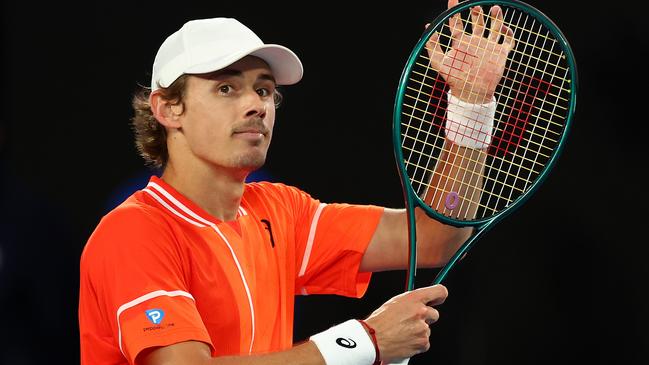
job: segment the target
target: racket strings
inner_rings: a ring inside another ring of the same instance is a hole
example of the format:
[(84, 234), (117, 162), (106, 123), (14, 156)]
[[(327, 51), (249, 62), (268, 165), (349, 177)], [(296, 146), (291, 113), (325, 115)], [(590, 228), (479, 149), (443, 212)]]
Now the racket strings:
[[(555, 139), (539, 134), (538, 137), (543, 137), (547, 138), (547, 141), (557, 143), (559, 138), (562, 135), (559, 131), (548, 128), (543, 129), (549, 132), (554, 135), (556, 139)], [(440, 115), (434, 114), (419, 107), (415, 104), (403, 104), (409, 107), (413, 110), (419, 111), (424, 114), (430, 115), (436, 117), (441, 117)], [(497, 109), (496, 112), (496, 121), (500, 121), (508, 116), (503, 110)], [(539, 149), (547, 149), (549, 154), (553, 149), (550, 147), (538, 142), (531, 142), (536, 144)], [(424, 122), (428, 122), (428, 120), (424, 118), (415, 115), (404, 112), (402, 114), (409, 117), (416, 118)], [(500, 131), (497, 126), (494, 133), (488, 135), (496, 140), (500, 139), (496, 133)], [(547, 120), (548, 123), (552, 123), (558, 126), (563, 126), (559, 124), (552, 121)], [(413, 96), (405, 94), (409, 98), (414, 98)], [(543, 156), (550, 157), (550, 155), (545, 155)], [(470, 136), (464, 136), (468, 138)]]
[[(515, 22), (516, 11), (505, 10), (503, 23), (515, 30), (516, 47), (509, 54), (504, 74), (495, 94), (498, 104), (492, 136), (492, 144), (487, 151), (480, 151), (479, 157), (473, 157), (466, 147), (451, 153), (445, 144), (444, 126), (446, 110), (444, 94), (448, 91), (448, 86), (437, 70), (432, 69), (426, 50), (420, 53), (420, 62), (415, 63), (418, 69), (412, 71), (402, 112), (402, 147), (407, 171), (412, 185), (418, 196), (426, 201), (437, 202), (431, 208), (450, 216), (448, 205), (443, 206), (443, 197), (469, 190), (471, 195), (458, 197), (459, 207), (452, 209), (455, 213), (464, 211), (464, 215), (455, 217), (467, 220), (489, 216), (501, 211), (526, 192), (542, 172), (557, 146), (563, 133), (570, 95), (570, 81), (569, 68), (559, 63), (565, 62), (564, 54), (555, 52), (557, 41), (543, 26), (533, 21), (528, 26), (528, 18), (519, 13)], [(431, 186), (431, 180), (443, 174), (446, 169), (436, 165), (445, 163), (455, 166), (453, 176), (443, 176), (443, 186)], [(468, 162), (475, 165), (480, 163), (480, 158), (485, 160), (485, 170), (481, 179), (475, 179), (476, 170), (461, 167)], [(477, 204), (478, 213), (471, 217), (464, 205)], [(455, 41), (469, 43), (464, 38), (470, 22), (466, 21), (464, 30)], [(446, 34), (442, 37), (440, 32), (440, 40), (451, 41), (451, 36)], [(444, 163), (439, 158), (444, 153), (449, 153)], [(444, 31), (450, 32), (448, 25), (444, 24)], [(474, 90), (462, 90), (470, 95)], [(551, 56), (552, 60), (541, 59)]]
[[(538, 147), (548, 149), (548, 152), (551, 152), (551, 148), (549, 147), (547, 147), (541, 144), (538, 144)], [(424, 110), (422, 110), (413, 106), (413, 108), (423, 111), (425, 113), (429, 113), (428, 111)], [(543, 156), (548, 158), (550, 157), (549, 153), (548, 155), (545, 155)], [(425, 132), (424, 135), (429, 135), (430, 133)], [(441, 88), (437, 88), (438, 91), (442, 91)], [(409, 115), (412, 117), (417, 118), (417, 117), (413, 115)], [(426, 77), (430, 77), (431, 76), (425, 75)], [(531, 174), (532, 169), (529, 169)], [(411, 97), (413, 97), (410, 95), (405, 95)], [(435, 109), (440, 110), (440, 108), (437, 108)], [(425, 119), (422, 119), (420, 120), (425, 121)], [(552, 142), (557, 142), (556, 140)], [(419, 73), (417, 74), (422, 74), (420, 73)], [(501, 111), (500, 111), (501, 113), (503, 112)]]
[[(513, 30), (518, 43), (521, 42), (532, 49), (537, 51), (541, 54), (546, 53), (547, 57), (552, 56), (563, 58), (564, 56), (563, 52), (555, 53), (554, 48), (540, 47), (533, 43), (523, 40), (525, 32), (529, 36), (534, 36), (536, 40), (550, 41), (555, 44), (557, 41), (554, 37), (540, 31), (538, 32), (520, 25), (520, 21), (515, 22), (507, 20), (507, 14), (512, 8), (507, 8), (504, 15), (503, 24)], [(464, 31), (468, 33), (471, 29), (471, 22), (469, 22), (468, 15), (464, 17), (465, 25)], [(441, 25), (443, 30), (448, 30), (448, 33), (440, 33), (440, 36), (445, 36), (450, 38), (450, 26), (445, 23)], [(496, 18), (486, 13), (485, 16), (489, 22), (493, 22)], [(489, 32), (489, 24), (485, 21), (485, 32)], [(565, 72), (568, 71), (568, 67), (557, 65), (557, 67), (563, 68)], [(519, 12), (518, 11), (519, 21), (525, 13)], [(512, 52), (523, 54), (523, 53), (513, 49)], [(514, 14), (511, 18), (515, 16)]]
[[(472, 184), (463, 180), (465, 179), (459, 179), (448, 177), (447, 179), (455, 183), (468, 186), (466, 187), (476, 188), (479, 192), (484, 193), (490, 193), (486, 190), (481, 186), (470, 185)], [(504, 186), (512, 189), (521, 193), (524, 193), (524, 189), (518, 187), (514, 184), (510, 184), (503, 182)], [(432, 169), (419, 166), (414, 167), (425, 169), (430, 175), (436, 174), (442, 174)], [(496, 183), (501, 182), (493, 178), (488, 176), (483, 179)], [(422, 180), (413, 179), (413, 181), (419, 184), (424, 185), (429, 183)], [(464, 173), (469, 172), (472, 174), (478, 174), (475, 170), (468, 169), (464, 169)], [(406, 161), (406, 166), (414, 165)], [(518, 176), (514, 176), (518, 179), (525, 179)], [(531, 181), (524, 181), (529, 183)], [(441, 190), (441, 188), (437, 188)]]
[[(560, 87), (563, 87), (566, 77), (557, 77), (557, 72), (561, 72), (567, 76), (568, 67), (554, 67), (550, 70), (548, 70), (549, 63), (544, 61), (541, 65), (541, 58), (530, 57), (528, 63), (518, 62), (517, 72), (524, 63), (524, 74), (530, 74), (532, 79), (537, 79), (547, 83), (546, 95), (551, 88), (551, 85), (555, 85), (560, 81)], [(524, 48), (522, 53), (526, 54), (536, 51), (539, 47), (532, 46), (540, 43), (540, 49), (553, 48), (556, 46), (556, 41), (552, 39), (549, 45), (547, 44), (550, 39), (548, 36), (538, 37), (532, 41), (529, 40), (532, 34), (539, 35), (544, 32), (543, 25), (538, 23), (538, 32), (528, 32), (528, 39), (524, 44)], [(530, 136), (537, 136), (542, 133), (543, 135), (541, 139), (543, 145), (551, 141), (554, 150), (558, 145), (555, 140), (550, 141), (548, 134), (549, 128), (541, 128), (539, 123), (530, 123)], [(548, 103), (548, 97), (539, 98), (538, 110), (545, 111)], [(514, 169), (515, 174), (526, 174), (515, 164), (510, 164), (508, 174), (509, 176)], [(532, 150), (530, 146), (533, 142), (532, 138), (528, 138), (523, 156), (527, 157)], [(541, 88), (539, 83), (539, 89), (538, 87), (529, 106), (528, 113), (528, 118), (534, 106), (534, 99), (536, 99)], [(520, 181), (526, 181), (523, 188), (526, 192), (531, 185), (531, 181), (536, 181), (536, 176), (533, 180), (530, 175), (528, 178)], [(550, 112), (554, 115), (557, 105), (556, 101), (551, 103), (552, 111)], [(531, 153), (535, 163), (542, 155)], [(536, 18), (535, 17), (530, 28), (535, 29)], [(543, 76), (552, 73), (549, 79), (543, 80)], [(529, 95), (529, 88), (525, 92), (524, 101)], [(519, 90), (516, 97), (517, 100), (522, 90)], [(544, 163), (550, 159), (543, 158)], [(504, 187), (501, 186), (501, 194)], [(545, 30), (546, 34), (550, 32)], [(530, 64), (535, 61), (534, 65)], [(564, 117), (562, 122), (565, 123)]]
[[(540, 63), (541, 59), (537, 57), (529, 57), (527, 63), (523, 57), (518, 60), (516, 68), (510, 67), (506, 75), (516, 70), (516, 77), (522, 73), (526, 75), (531, 75), (531, 78), (541, 80), (549, 74), (551, 74), (551, 78), (547, 81), (547, 85), (556, 84), (555, 80), (557, 72), (567, 73), (568, 67), (554, 67), (548, 71), (549, 62)], [(538, 24), (538, 31), (532, 31), (527, 33), (528, 38), (522, 42), (522, 54), (534, 53), (538, 48), (545, 49), (549, 47), (555, 48), (556, 41), (552, 40), (548, 46), (548, 36), (538, 37), (533, 40), (529, 39), (534, 35), (539, 35), (543, 33), (542, 24)], [(526, 127), (530, 128), (530, 135), (523, 150), (523, 157), (527, 158), (533, 150), (529, 147), (534, 142), (533, 137), (542, 135), (540, 142), (544, 144), (551, 143), (553, 150), (558, 144), (556, 140), (551, 140), (548, 137), (549, 128), (542, 128), (539, 123), (531, 123)], [(507, 175), (518, 174), (525, 174), (517, 164), (509, 164)], [(538, 175), (538, 173), (533, 179), (529, 171), (528, 178), (519, 180), (524, 183), (523, 188), (525, 192)], [(538, 106), (537, 110), (546, 110), (545, 105), (549, 99), (546, 97), (539, 98), (540, 102)], [(531, 153), (535, 164), (539, 159), (539, 157), (543, 157), (543, 163), (547, 162), (550, 158), (537, 154)], [(514, 100), (518, 100), (523, 88), (519, 88), (515, 93)], [(528, 106), (528, 116), (534, 106), (534, 100)], [(537, 29), (535, 18), (530, 26), (530, 29)], [(504, 195), (505, 186), (501, 186), (500, 191), (498, 195)], [(507, 102), (510, 98), (513, 88), (509, 88), (508, 93)], [(523, 98), (524, 103), (530, 88), (528, 87)], [(527, 24), (528, 18), (526, 17), (523, 28), (527, 30)], [(495, 195), (491, 195), (487, 201), (488, 206), (491, 200)], [(537, 88), (533, 100), (536, 98), (540, 88)], [(550, 89), (549, 85), (545, 93), (547, 94)], [(505, 82), (511, 79), (511, 77), (507, 77)], [(556, 107), (551, 111), (554, 115)], [(510, 188), (510, 196), (514, 193)], [(565, 124), (565, 118), (560, 122)], [(488, 168), (493, 168), (493, 165), (489, 165)], [(551, 103), (556, 106), (558, 102)], [(563, 133), (562, 129), (557, 133)], [(514, 104), (510, 109), (515, 108)], [(529, 118), (522, 118), (526, 121)], [(540, 43), (540, 47), (535, 46)], [(538, 121), (539, 114), (536, 115)], [(500, 165), (504, 164), (501, 160)], [(518, 107), (523, 109), (522, 105)]]
[[(436, 211), (443, 211), (450, 216), (453, 215), (457, 218), (465, 220), (471, 218), (476, 213), (471, 210), (472, 202), (474, 207), (480, 209), (481, 205), (473, 200), (477, 191), (481, 190), (478, 183), (480, 179), (476, 180), (470, 179), (475, 183), (469, 188), (457, 183), (466, 181), (466, 168), (460, 168), (468, 162), (472, 172), (479, 163), (472, 162), (471, 157), (467, 158), (467, 153), (470, 156), (476, 151), (479, 157), (483, 152), (463, 148), (461, 157), (457, 152), (449, 153), (451, 157), (447, 161), (442, 163), (441, 172), (445, 171), (449, 165), (455, 167), (455, 176), (446, 176), (442, 173), (431, 176), (431, 180), (436, 178), (444, 181), (443, 190), (450, 189), (449, 193), (445, 194), (439, 193), (438, 189), (433, 189), (432, 196), (428, 198)], [(467, 84), (472, 85), (468, 91), (470, 96), (475, 94), (473, 87), (477, 77), (477, 72), (473, 80), (465, 79), (461, 89), (464, 92), (467, 88)], [(462, 40), (470, 33), (467, 32), (468, 22), (464, 22), (465, 27), (459, 38), (459, 43), (466, 43)], [(475, 48), (482, 49), (480, 44), (485, 43), (484, 51), (489, 43), (488, 38), (481, 37)], [(490, 62), (486, 56), (478, 60), (478, 68), (485, 62)], [(426, 189), (423, 198), (426, 202), (427, 195), (431, 190)], [(467, 191), (470, 192), (468, 198), (465, 198)], [(493, 54), (496, 49), (496, 45), (492, 49)], [(480, 108), (482, 112), (485, 112), (484, 108)], [(442, 198), (446, 195), (447, 199)], [(448, 207), (448, 211), (444, 210)]]
[[(482, 209), (484, 213), (482, 214), (490, 215), (499, 212), (502, 208), (494, 206), (489, 206), (486, 202), (480, 201), (475, 203), (479, 209)], [(434, 194), (438, 194), (438, 192), (440, 196), (447, 196), (455, 192), (455, 190), (443, 189), (445, 188), (435, 186), (431, 186), (430, 189), (431, 191), (432, 189)], [(500, 199), (507, 204), (512, 202), (507, 199), (511, 198), (506, 196), (501, 196)], [(486, 191), (480, 189), (478, 190), (482, 193)], [(416, 181), (422, 184), (425, 183), (422, 181)]]
[[(562, 106), (561, 103), (568, 104), (569, 99), (560, 95), (561, 92), (570, 93), (570, 88), (555, 90), (559, 93), (554, 93), (554, 88), (543, 91), (547, 94), (546, 97), (554, 97), (556, 100), (555, 105), (561, 110), (562, 114), (555, 113), (544, 120), (553, 123), (552, 117), (561, 117), (567, 113), (567, 107)], [(521, 72), (509, 68), (507, 73), (504, 74), (503, 78), (503, 82), (501, 86), (501, 92), (497, 92), (496, 95), (500, 98), (507, 97), (504, 92), (515, 87), (520, 78), (524, 76)], [(413, 70), (413, 73), (420, 75), (426, 80), (432, 78), (428, 74), (428, 68), (432, 68), (428, 58), (424, 52), (420, 58), (424, 61), (416, 64), (427, 71), (424, 73)], [(550, 76), (556, 78), (556, 71), (551, 73), (543, 71), (541, 76)], [(456, 42), (467, 44), (467, 42), (461, 37)], [(544, 62), (546, 70), (548, 65), (553, 65), (557, 63)], [(505, 100), (500, 102), (504, 104), (509, 104), (511, 100)], [(458, 77), (452, 74), (443, 76), (456, 78)], [(527, 45), (530, 42), (520, 42), (517, 38), (517, 42)], [(541, 69), (537, 67), (534, 71), (538, 73)], [(565, 83), (570, 83), (570, 79), (564, 79)], [(567, 70), (567, 68), (559, 67), (560, 70)], [(533, 60), (541, 61), (538, 57)], [(451, 36), (446, 36), (449, 41)], [(554, 42), (552, 46), (554, 48), (556, 42)], [(565, 60), (565, 54), (561, 58)], [(513, 50), (514, 54), (515, 57), (516, 50)], [(531, 83), (530, 87), (535, 87)], [(515, 63), (521, 63), (519, 60)], [(508, 76), (513, 74), (514, 77)], [(561, 127), (564, 123), (560, 123)], [(421, 81), (426, 83), (428, 81)], [(446, 24), (445, 27), (449, 28)], [(519, 50), (518, 53), (522, 53)]]
[[(523, 57), (517, 60), (516, 57), (521, 54), (531, 54), (540, 48), (535, 46), (538, 39), (531, 41), (532, 34), (541, 34), (541, 27), (538, 32), (533, 31), (527, 32), (527, 39), (522, 38), (525, 32), (518, 36), (521, 41), (517, 48), (522, 47), (522, 51), (513, 53), (512, 59), (517, 67), (509, 67), (505, 72), (505, 84), (510, 80), (517, 79), (521, 74), (534, 76), (538, 77), (539, 63), (540, 58), (536, 57), (528, 57), (526, 63)], [(494, 172), (496, 175), (496, 181), (509, 181), (511, 176), (522, 177), (519, 175), (527, 175), (526, 178), (515, 179), (515, 183), (522, 183), (524, 192), (531, 185), (530, 181), (535, 180), (538, 175), (536, 173), (533, 177), (531, 172), (521, 168), (522, 164), (510, 163), (505, 163), (505, 160), (500, 160), (497, 167), (495, 162), (487, 165), (486, 175), (491, 176)], [(506, 185), (508, 184), (503, 183), (493, 185), (492, 193), (487, 195), (486, 206), (506, 206), (517, 197), (522, 195), (515, 190)], [(525, 161), (531, 151), (535, 163), (539, 157), (538, 151), (532, 151), (531, 145), (532, 139), (528, 137), (526, 145), (523, 149), (516, 149)], [(531, 123), (533, 126), (526, 126), (527, 118), (523, 117), (524, 122), (521, 128), (529, 127), (530, 136), (534, 136), (537, 129), (538, 123)], [(522, 27), (519, 27), (521, 16), (519, 15), (515, 26), (513, 25), (515, 29), (528, 29), (527, 22), (530, 19), (526, 16)], [(527, 100), (523, 98), (522, 105), (518, 106), (519, 112), (516, 118), (515, 125), (519, 123), (524, 105)], [(520, 84), (515, 93), (515, 100), (519, 98), (522, 89), (527, 89), (523, 92), (529, 93), (530, 85), (526, 88), (520, 88)], [(503, 105), (508, 105), (506, 102), (511, 99), (511, 94), (514, 88), (510, 87), (507, 91), (507, 99)], [(548, 37), (542, 37), (541, 49), (545, 49)], [(529, 29), (535, 30), (536, 18), (529, 27)], [(543, 144), (548, 143), (547, 139), (541, 138)], [(514, 130), (510, 136), (520, 132)], [(530, 111), (534, 105), (527, 105)], [(506, 172), (503, 172), (504, 166), (508, 166)], [(533, 67), (530, 63), (536, 61), (536, 63)], [(515, 106), (510, 107), (510, 116), (512, 110)], [(525, 65), (521, 73), (521, 65)], [(547, 132), (544, 132), (543, 137), (547, 136)], [(560, 68), (554, 68), (555, 73)], [(547, 63), (545, 63), (544, 71), (547, 67)], [(515, 71), (515, 76), (510, 74)], [(543, 158), (544, 162), (549, 158)], [(510, 66), (513, 62), (510, 59)], [(552, 144), (556, 147), (556, 142)], [(487, 181), (488, 185), (492, 181)], [(554, 42), (550, 43), (553, 47)], [(538, 93), (538, 87), (535, 92)], [(503, 199), (504, 195), (508, 197)], [(549, 129), (544, 128), (545, 131)]]
[[(475, 191), (481, 188), (475, 185), (470, 187), (470, 194), (469, 199), (463, 198), (459, 198), (465, 196), (467, 189), (464, 183), (466, 178), (466, 172), (467, 168), (462, 168), (467, 162), (466, 149), (463, 154), (462, 156), (456, 153), (449, 154), (444, 166), (434, 166), (432, 176), (428, 168), (424, 167), (415, 166), (415, 169), (423, 170), (423, 174), (430, 182), (437, 180), (438, 184), (423, 184), (419, 183), (420, 188), (424, 188), (423, 193), (420, 189), (416, 192), (427, 204), (437, 211), (444, 210), (443, 203), (451, 210), (445, 214), (451, 215), (455, 212), (455, 217), (459, 219), (466, 219), (471, 214), (470, 209), (465, 208), (471, 204)], [(455, 66), (455, 58), (450, 66), (448, 74), (452, 74), (455, 68), (460, 73), (462, 65)], [(477, 45), (473, 45), (480, 50), (481, 43), (490, 44), (484, 38), (480, 38)], [(466, 28), (460, 34), (459, 44), (465, 43), (462, 41), (466, 34)], [(449, 166), (455, 167), (455, 176), (451, 176), (453, 169), (448, 173), (446, 171)], [(470, 80), (460, 80), (465, 83), (460, 88), (463, 92)], [(428, 143), (428, 138), (432, 135), (429, 133), (424, 133), (425, 139), (424, 144)], [(425, 70), (424, 76), (428, 76), (430, 71), (427, 66)], [(484, 62), (484, 58), (480, 58), (478, 68)], [(436, 80), (439, 80), (439, 71), (431, 70), (437, 74)], [(442, 203), (444, 194), (452, 200), (447, 199)], [(438, 174), (436, 172), (439, 167), (443, 171)], [(426, 109), (433, 103), (428, 102)], [(473, 90), (469, 90), (469, 95), (473, 94)], [(435, 108), (439, 111), (439, 102)], [(470, 166), (474, 166), (470, 160), (468, 162)], [(466, 58), (468, 53), (462, 55)], [(446, 81), (441, 83), (446, 86)], [(427, 195), (432, 192), (432, 197)], [(448, 193), (446, 194), (440, 193), (440, 191)], [(464, 59), (459, 62), (465, 63)], [(458, 176), (462, 174), (462, 179)], [(432, 190), (431, 186), (436, 186)], [(421, 52), (425, 55), (427, 52)]]
[[(529, 172), (528, 179), (517, 175), (510, 175), (515, 178), (526, 184), (533, 182), (531, 178), (539, 174), (545, 166), (541, 162), (522, 156), (521, 160), (526, 160), (528, 165), (523, 164), (526, 161), (521, 161), (516, 164), (522, 169)], [(426, 172), (430, 177), (440, 173), (436, 172), (433, 167), (426, 166), (426, 164), (421, 165), (405, 160), (406, 167), (413, 167), (421, 171)], [(413, 142), (419, 142), (429, 147), (434, 151), (432, 155), (442, 153), (442, 147), (430, 142), (425, 139), (421, 139)], [(420, 157), (424, 157), (428, 159), (429, 155), (421, 152), (421, 149), (404, 146), (402, 148), (413, 154), (420, 154)], [(503, 186), (507, 187), (522, 194), (526, 190), (516, 187), (516, 184), (509, 184), (503, 181)], [(456, 177), (446, 177), (447, 181), (452, 181), (453, 183), (464, 184), (464, 179), (460, 179)], [(474, 174), (473, 170), (461, 166), (457, 166), (458, 172)], [(474, 163), (479, 163), (479, 159), (463, 156), (459, 156), (462, 160)], [(507, 172), (497, 167), (492, 163), (490, 165), (494, 172), (507, 174)], [(485, 181), (496, 183), (500, 181), (489, 175), (484, 176)], [(428, 186), (424, 180), (419, 180), (413, 177), (413, 181), (421, 186)], [(474, 187), (481, 193), (490, 193), (481, 186)], [(504, 160), (500, 157), (494, 155), (493, 160)], [(422, 133), (429, 134), (431, 133), (421, 128)], [(404, 138), (414, 139), (414, 137), (403, 135)], [(480, 154), (487, 156), (487, 152), (479, 151)], [(443, 189), (437, 189), (444, 192), (450, 192)], [(425, 119), (421, 121), (427, 122)]]
[[(423, 153), (416, 149), (404, 145), (402, 148), (413, 153), (419, 153), (424, 157), (430, 157), (439, 155), (444, 149), (436, 143), (431, 142), (425, 139), (417, 139), (411, 136), (402, 134), (402, 138), (412, 140), (412, 144), (420, 143), (430, 148), (432, 152), (427, 153)], [(534, 159), (523, 156), (521, 156), (521, 162), (520, 167), (532, 173), (541, 171), (545, 166)], [(504, 162), (509, 161), (500, 156), (494, 156), (494, 162)], [(465, 156), (464, 161), (478, 164), (479, 160), (466, 157)], [(425, 133), (437, 138), (439, 136), (431, 133), (424, 129), (419, 128), (421, 132)], [(433, 170), (429, 167), (423, 165), (419, 167), (429, 172)], [(548, 159), (552, 156), (539, 153), (543, 157)], [(488, 152), (480, 151), (483, 156), (488, 156)], [(530, 166), (525, 166), (524, 163), (532, 164)], [(414, 167), (414, 163), (407, 161), (408, 164), (412, 164)], [(550, 147), (542, 146), (546, 149)], [(534, 167), (539, 167), (539, 171)], [(412, 127), (413, 129), (420, 127)], [(459, 169), (463, 169), (462, 167), (458, 167)], [(428, 121), (422, 120), (424, 122)]]
[[(570, 100), (568, 98), (564, 97), (560, 94), (548, 92), (548, 96), (551, 96), (562, 102), (567, 102)], [(518, 82), (518, 80), (509, 76), (510, 75), (503, 75), (503, 82), (507, 82), (512, 83)], [(413, 74), (420, 75), (425, 79), (429, 79), (432, 77), (420, 72), (413, 71)], [(437, 71), (429, 65), (425, 65), (421, 63), (417, 63), (418, 66), (429, 68), (434, 71), (437, 72)], [(557, 91), (562, 92), (570, 93), (572, 91), (568, 88), (562, 88)], [(503, 84), (502, 89), (505, 90), (512, 88), (512, 86)], [(514, 74), (517, 76), (524, 76), (522, 75), (517, 75), (517, 71), (511, 71), (510, 74)], [(564, 111), (568, 109), (568, 107), (560, 106)], [(554, 74), (549, 73), (544, 76), (554, 76)], [(570, 83), (569, 79), (564, 80), (560, 80), (565, 82)], [(457, 76), (453, 75), (449, 75), (449, 77), (457, 78)], [(426, 83), (425, 81), (421, 81), (422, 83)]]
[[(515, 30), (522, 30), (526, 31), (530, 34), (542, 35), (541, 39), (547, 40), (549, 37), (538, 32), (531, 32), (527, 29), (511, 22), (503, 22), (514, 29), (514, 36), (519, 46), (529, 46), (532, 48), (527, 52), (518, 51), (518, 47), (511, 51), (512, 57), (527, 57), (536, 61), (558, 68), (559, 70), (567, 73), (569, 70), (567, 66), (562, 66), (559, 61), (561, 59), (565, 60), (565, 54), (562, 52), (557, 53), (553, 51), (557, 46), (556, 40), (552, 39), (552, 45), (548, 46), (540, 47), (523, 40), (523, 34), (517, 34)], [(447, 24), (443, 24), (440, 33), (440, 40), (445, 39), (449, 44), (452, 39), (450, 32), (450, 28)], [(430, 67), (430, 59), (423, 53), (421, 58), (426, 62), (418, 65), (425, 67)], [(457, 41), (458, 44), (469, 45), (462, 35)], [(487, 49), (478, 47), (482, 51), (488, 51)], [(570, 88), (560, 91), (570, 92)], [(570, 83), (570, 79), (565, 79), (565, 82)], [(544, 57), (543, 52), (549, 53)], [(444, 75), (447, 76), (454, 77), (454, 75)], [(466, 35), (467, 31), (465, 28), (464, 32)], [(538, 50), (539, 54), (533, 52)], [(466, 29), (469, 25), (467, 21)], [(521, 62), (528, 64), (531, 62)], [(554, 58), (548, 57), (553, 55)], [(510, 80), (515, 82), (515, 79)]]
[[(544, 63), (544, 64), (553, 66), (556, 64), (553, 62), (549, 62), (538, 57), (529, 57), (532, 59), (537, 60)], [(418, 63), (419, 66), (431, 68), (430, 64)], [(515, 81), (517, 80), (515, 78), (511, 78), (507, 76), (504, 76), (504, 80)], [(569, 87), (558, 91), (563, 92), (571, 92), (571, 89)], [(422, 56), (422, 61), (430, 61), (430, 59), (426, 56)], [(554, 73), (548, 73), (541, 76), (554, 76)], [(562, 81), (566, 81), (564, 82), (569, 83), (572, 81), (570, 79), (566, 79)], [(454, 75), (449, 75), (445, 74), (444, 76), (453, 77), (458, 78)], [(558, 94), (553, 95), (558, 98), (562, 96)], [(485, 51), (487, 49), (479, 48), (478, 50)], [(514, 76), (525, 76), (521, 74), (518, 74)], [(557, 67), (562, 71), (568, 71), (566, 70), (562, 70), (562, 66), (561, 68)], [(513, 56), (516, 57), (516, 52), (514, 52)], [(566, 97), (562, 100), (568, 100)], [(439, 70), (434, 70), (437, 72)]]
[[(505, 164), (501, 159), (496, 174), (496, 180), (499, 181), (513, 175), (517, 176), (522, 173), (520, 167), (512, 163)], [(499, 205), (501, 202), (499, 197), (506, 194), (506, 188), (505, 184), (496, 184), (492, 193), (488, 195), (486, 203), (487, 207), (491, 205), (492, 199), (496, 198), (494, 205)], [(522, 56), (518, 62), (513, 62), (516, 66), (516, 75), (529, 75), (530, 71), (530, 66), (529, 62), (523, 62), (523, 58)], [(522, 41), (522, 45), (523, 50), (518, 54), (529, 54), (536, 49), (531, 43), (530, 38), (534, 32), (528, 32), (526, 40)], [(519, 114), (514, 123), (518, 126), (519, 118), (526, 102), (530, 102), (523, 96), (521, 105), (519, 107)], [(530, 147), (531, 139), (527, 139), (527, 144), (523, 149), (519, 150), (522, 154), (523, 157), (527, 157)], [(515, 100), (519, 99), (522, 89), (526, 94), (529, 92), (529, 88), (521, 87), (514, 92), (516, 96)], [(491, 175), (494, 171), (494, 164), (486, 165), (486, 174)], [(513, 77), (509, 74), (513, 72), (515, 68), (511, 67), (505, 72), (504, 76), (509, 78)], [(509, 192), (508, 197), (510, 202), (514, 194), (514, 190), (510, 189), (507, 189)], [(524, 123), (518, 127), (527, 128), (527, 118), (523, 118)], [(529, 18), (525, 16), (525, 20), (521, 29), (525, 29)], [(508, 99), (509, 101), (512, 92), (515, 88), (508, 88)], [(531, 67), (533, 78), (538, 68), (536, 67)], [(523, 190), (525, 191), (530, 184), (528, 182), (524, 182)], [(502, 175), (503, 165), (508, 165), (507, 171)], [(530, 130), (532, 135), (536, 129), (536, 124), (534, 124)], [(537, 19), (533, 19), (532, 23), (529, 27), (534, 28)], [(543, 45), (545, 45), (546, 37), (543, 37)], [(527, 60), (532, 61), (534, 57), (529, 57)], [(519, 86), (524, 83), (521, 79)], [(538, 159), (538, 152), (534, 157)], [(519, 16), (518, 22), (520, 22), (521, 16)], [(516, 198), (522, 194), (516, 194)], [(523, 71), (521, 72), (521, 66), (523, 66)], [(543, 143), (547, 141), (542, 138)], [(515, 108), (513, 105), (510, 110)], [(536, 66), (538, 66), (538, 62), (537, 60)], [(499, 185), (500, 189), (496, 188)], [(516, 57), (517, 53), (513, 55)], [(516, 133), (517, 131), (512, 132)]]

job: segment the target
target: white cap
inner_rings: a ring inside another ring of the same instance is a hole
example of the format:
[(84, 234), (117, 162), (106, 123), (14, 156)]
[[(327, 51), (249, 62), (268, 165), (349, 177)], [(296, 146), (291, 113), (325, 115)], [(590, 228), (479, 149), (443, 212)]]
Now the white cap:
[(193, 20), (186, 23), (177, 31), (172, 34), (162, 43), (154, 60), (151, 87), (152, 91), (159, 89), (158, 84), (162, 87), (168, 87), (179, 77), (184, 74), (196, 74), (212, 72), (222, 69), (248, 55), (254, 55), (268, 63), (278, 85), (288, 85), (297, 83), (302, 78), (303, 72), (302, 64), (296, 54), (284, 46), (273, 44), (265, 44), (255, 33), (235, 19), (231, 18), (212, 18), (208, 19)]

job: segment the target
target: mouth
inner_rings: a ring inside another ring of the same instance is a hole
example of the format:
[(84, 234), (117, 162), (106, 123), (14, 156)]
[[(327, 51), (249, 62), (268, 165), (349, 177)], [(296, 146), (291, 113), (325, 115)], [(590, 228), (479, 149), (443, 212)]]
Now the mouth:
[(236, 126), (233, 130), (233, 136), (238, 138), (242, 138), (250, 140), (258, 140), (263, 139), (269, 135), (270, 131), (265, 126), (261, 120), (253, 120), (241, 125)]
[(233, 133), (233, 137), (242, 139), (255, 142), (259, 142), (266, 138), (267, 133), (265, 131), (257, 129), (246, 129), (244, 130), (236, 131)]
[(264, 129), (254, 128), (247, 128), (243, 129), (240, 129), (233, 132), (234, 135), (240, 134), (247, 135), (255, 135), (266, 136), (268, 133), (268, 131)]
[(266, 138), (269, 133), (267, 129), (263, 128), (251, 127), (247, 127), (243, 128), (239, 128), (234, 130), (232, 136), (237, 139), (246, 141), (250, 143), (257, 144), (262, 143)]

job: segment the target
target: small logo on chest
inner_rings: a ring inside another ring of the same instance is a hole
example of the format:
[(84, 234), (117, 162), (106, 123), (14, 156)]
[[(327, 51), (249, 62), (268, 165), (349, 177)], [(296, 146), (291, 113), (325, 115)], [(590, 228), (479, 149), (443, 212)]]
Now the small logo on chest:
[(269, 220), (265, 219), (261, 219), (261, 222), (265, 225), (265, 229), (268, 230), (272, 247), (274, 248), (275, 246), (274, 238), (272, 233), (271, 224)]

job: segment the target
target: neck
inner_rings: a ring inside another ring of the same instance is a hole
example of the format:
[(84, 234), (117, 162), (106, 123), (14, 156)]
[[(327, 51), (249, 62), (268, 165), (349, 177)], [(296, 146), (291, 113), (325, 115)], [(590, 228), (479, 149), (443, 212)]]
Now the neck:
[(179, 164), (187, 168), (180, 168), (169, 161), (161, 177), (163, 180), (215, 218), (222, 221), (235, 220), (245, 186), (245, 182), (246, 174), (236, 174), (211, 167), (196, 168), (196, 166), (191, 167), (184, 164)]

